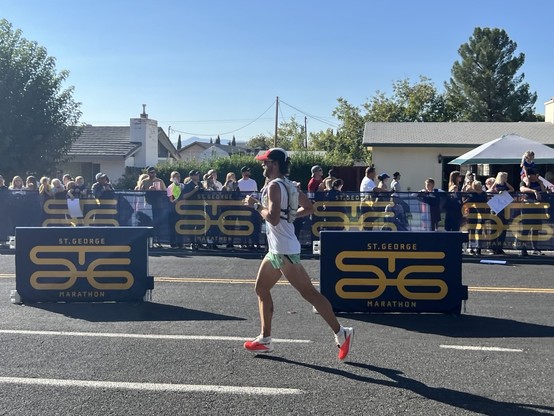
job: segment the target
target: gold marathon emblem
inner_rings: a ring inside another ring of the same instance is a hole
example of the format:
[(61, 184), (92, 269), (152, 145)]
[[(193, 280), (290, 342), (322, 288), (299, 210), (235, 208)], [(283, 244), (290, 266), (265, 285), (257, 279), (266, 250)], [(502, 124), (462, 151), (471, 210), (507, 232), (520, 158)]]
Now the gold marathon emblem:
[[(79, 278), (85, 278), (94, 289), (101, 290), (126, 290), (133, 286), (134, 277), (129, 271), (115, 268), (108, 269), (104, 266), (128, 266), (132, 261), (129, 257), (111, 258), (98, 258), (90, 262), (85, 270), (78, 270), (77, 266), (82, 266), (86, 264), (87, 254), (98, 253), (130, 253), (131, 249), (130, 245), (64, 245), (60, 240), (61, 245), (42, 245), (33, 247), (29, 254), (31, 262), (38, 266), (47, 266), (48, 270), (40, 270), (33, 273), (30, 277), (30, 285), (37, 290), (67, 290), (73, 286)], [(77, 264), (73, 262), (72, 257), (77, 259)], [(110, 278), (110, 282), (102, 281)], [(115, 278), (119, 282), (112, 282)]]

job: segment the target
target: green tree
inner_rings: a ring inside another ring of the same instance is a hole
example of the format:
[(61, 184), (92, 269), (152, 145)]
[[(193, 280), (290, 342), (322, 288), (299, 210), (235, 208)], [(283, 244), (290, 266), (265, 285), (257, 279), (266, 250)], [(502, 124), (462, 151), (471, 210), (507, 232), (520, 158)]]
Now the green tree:
[(286, 150), (293, 150), (298, 151), (304, 149), (304, 144), (305, 138), (304, 127), (297, 122), (294, 116), (288, 121), (281, 121), (278, 128), (278, 139), (277, 146), (282, 148)]
[(268, 149), (273, 147), (273, 137), (268, 136), (263, 134), (259, 134), (259, 135), (252, 137), (246, 144), (247, 147), (254, 149)]
[(510, 39), (504, 30), (477, 27), (467, 43), (461, 45), (458, 51), (462, 60), (454, 63), (451, 71), (452, 75), (449, 83), (445, 83), (446, 93), (446, 100), (455, 121), (536, 121), (534, 105), (537, 99), (537, 94), (530, 92), (529, 85), (524, 82), (524, 73), (517, 75), (525, 60), (525, 54), (514, 55), (518, 45)]
[(332, 113), (341, 123), (335, 134), (331, 129), (310, 134), (310, 149), (315, 150), (324, 150), (332, 157), (340, 158), (345, 162), (363, 161), (370, 164), (371, 155), (363, 145), (363, 134), (366, 122), (381, 122), (446, 121), (448, 117), (444, 98), (428, 78), (421, 76), (418, 83), (411, 84), (409, 79), (398, 81), (393, 84), (393, 93), (391, 97), (386, 97), (384, 93), (378, 91), (374, 96), (360, 107), (356, 107), (343, 98), (338, 98), (338, 105)]
[(370, 153), (363, 147), (363, 135), (365, 124), (367, 117), (361, 114), (361, 110), (341, 97), (338, 99), (339, 105), (333, 111), (332, 115), (339, 120), (340, 126), (335, 135), (332, 145), (331, 154), (336, 156), (341, 155), (354, 161), (368, 161), (370, 158)]
[(232, 140), (230, 144), (232, 146), (236, 146), (236, 139), (234, 135), (233, 134)]
[(309, 150), (319, 150), (326, 151), (329, 157), (339, 159), (343, 161), (345, 166), (351, 164), (355, 161), (360, 161), (369, 162), (371, 154), (362, 146), (364, 126), (366, 119), (361, 113), (361, 108), (355, 106), (351, 104), (345, 99), (341, 97), (338, 100), (339, 105), (333, 110), (333, 114), (340, 122), (340, 126), (335, 134), (332, 129), (315, 133), (310, 133), (309, 146)]
[[(280, 147), (286, 150), (293, 150), (297, 151), (301, 150), (305, 150), (304, 141), (305, 143), (305, 138), (304, 127), (297, 122), (294, 116), (288, 121), (281, 121), (278, 128), (277, 147)], [(268, 135), (260, 134), (253, 137), (247, 142), (247, 146), (253, 148), (267, 149), (275, 147), (275, 142), (274, 137)]]
[(333, 146), (333, 140), (335, 140), (333, 128), (328, 128), (327, 130), (323, 130), (316, 132), (310, 132), (309, 137), (309, 150), (331, 151)]
[(177, 144), (177, 148), (178, 150), (182, 148), (181, 135), (182, 134), (179, 134)]
[(429, 79), (420, 75), (420, 81), (412, 85), (408, 79), (397, 81), (393, 84), (393, 94), (391, 98), (386, 97), (384, 93), (377, 91), (376, 95), (363, 105), (367, 113), (365, 117), (366, 121), (377, 122), (434, 122), (447, 121), (448, 119), (444, 97)]
[(0, 164), (3, 175), (26, 174), (40, 175), (54, 172), (57, 166), (68, 160), (67, 154), (72, 144), (80, 135), (80, 104), (73, 100), (73, 87), (64, 89), (63, 85), (69, 75), (68, 71), (57, 72), (55, 65), (55, 58), (48, 56), (46, 49), (35, 42), (23, 38), (21, 30), (15, 30), (7, 20), (1, 18), (0, 23)]
[(221, 144), (221, 140), (219, 135), (218, 135), (215, 141), (215, 144)]

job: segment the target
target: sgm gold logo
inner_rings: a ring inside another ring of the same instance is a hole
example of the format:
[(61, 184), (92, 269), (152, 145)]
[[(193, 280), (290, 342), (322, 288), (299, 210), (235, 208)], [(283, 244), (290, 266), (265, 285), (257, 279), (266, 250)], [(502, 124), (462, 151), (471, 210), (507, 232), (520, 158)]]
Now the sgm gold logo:
[(179, 201), (175, 206), (175, 212), (184, 218), (178, 220), (175, 225), (175, 230), (178, 234), (185, 235), (204, 235), (208, 233), (212, 227), (216, 228), (219, 234), (231, 236), (242, 236), (244, 237), (252, 235), (254, 231), (254, 227), (252, 223), (252, 210), (246, 209), (243, 205), (239, 205), (233, 200), (189, 200), (185, 201)]
[(94, 199), (82, 199), (78, 201), (83, 214), (83, 218), (72, 218), (69, 213), (67, 201), (65, 200), (51, 199), (46, 201), (43, 206), (45, 217), (42, 223), (42, 227), (57, 226), (79, 226), (83, 225), (90, 226), (119, 226), (119, 222), (116, 218), (118, 201), (115, 199), (104, 199), (100, 200)]
[[(129, 253), (132, 248), (128, 245), (66, 245), (62, 246), (50, 245), (40, 245), (32, 248), (29, 254), (31, 262), (38, 266), (47, 266), (42, 270), (35, 271), (30, 277), (30, 285), (37, 290), (66, 290), (74, 286), (78, 278), (84, 278), (95, 290), (126, 290), (133, 286), (134, 280), (133, 275), (122, 267), (130, 265), (131, 259), (127, 256), (113, 258), (113, 253)], [(87, 257), (95, 253), (95, 259), (87, 262)], [(102, 257), (101, 253), (110, 253), (110, 256)]]
[[(338, 296), (344, 299), (375, 299), (382, 295), (387, 287), (396, 287), (399, 293), (405, 298), (411, 300), (440, 300), (446, 297), (448, 290), (446, 282), (438, 277), (445, 269), (443, 265), (438, 264), (408, 265), (399, 269), (398, 266), (399, 260), (408, 260), (412, 259), (434, 261), (445, 259), (445, 253), (441, 251), (387, 251), (344, 251), (339, 253), (335, 259), (335, 265), (340, 272), (360, 273), (364, 275), (374, 277), (343, 277), (338, 280), (335, 286), (335, 290)], [(347, 289), (352, 286), (372, 288), (364, 291)], [(418, 287), (428, 289), (424, 291), (420, 290), (414, 291), (409, 289)], [(420, 278), (435, 274), (437, 278)], [(379, 267), (379, 263), (384, 266), (386, 262), (386, 271)], [(366, 260), (377, 260), (370, 263)]]

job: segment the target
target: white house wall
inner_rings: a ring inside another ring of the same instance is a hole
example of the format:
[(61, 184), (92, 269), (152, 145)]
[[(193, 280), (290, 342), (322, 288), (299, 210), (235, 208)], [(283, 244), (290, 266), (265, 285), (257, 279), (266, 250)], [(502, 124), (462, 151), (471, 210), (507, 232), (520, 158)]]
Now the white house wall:
[[(94, 162), (77, 161), (73, 161), (61, 166), (60, 170), (64, 173), (68, 173), (74, 177), (81, 175), (84, 177), (86, 184), (90, 187), (95, 181), (95, 175), (100, 172), (106, 173), (113, 184), (117, 183), (123, 175), (125, 171), (124, 164), (122, 159), (116, 160), (94, 160)], [(90, 165), (90, 162), (101, 167), (91, 174), (88, 173), (89, 169), (86, 169), (87, 173), (83, 173), (84, 169), (83, 165)]]
[(180, 154), (181, 160), (191, 161), (195, 160), (199, 160), (199, 156), (205, 149), (204, 147), (194, 143), (189, 146), (185, 149), (179, 152)]
[[(117, 183), (123, 175), (125, 171), (124, 162), (121, 158), (121, 160), (100, 161), (101, 164), (100, 171), (106, 174), (110, 180), (113, 184)], [(94, 178), (92, 178), (92, 183), (96, 182)]]
[(443, 165), (438, 163), (438, 155), (449, 157), (456, 157), (468, 151), (467, 148), (438, 148), (423, 147), (419, 148), (415, 147), (404, 148), (400, 147), (390, 148), (373, 147), (372, 150), (372, 160), (378, 175), (385, 171), (392, 179), (392, 174), (397, 171), (402, 175), (401, 182), (403, 191), (416, 191), (424, 188), (424, 181), (428, 178), (433, 178), (437, 187), (441, 187), (442, 179)]
[(213, 146), (205, 150), (198, 155), (198, 159), (202, 161), (213, 159), (228, 157), (229, 157), (229, 154), (225, 151), (215, 146)]
[(554, 123), (554, 98), (546, 102), (545, 103), (545, 122)]

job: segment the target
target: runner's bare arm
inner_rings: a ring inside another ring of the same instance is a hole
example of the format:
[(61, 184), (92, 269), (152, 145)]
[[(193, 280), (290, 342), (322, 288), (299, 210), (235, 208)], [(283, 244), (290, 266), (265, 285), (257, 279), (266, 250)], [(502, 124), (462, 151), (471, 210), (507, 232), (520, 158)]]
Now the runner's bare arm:
[(298, 208), (296, 217), (302, 217), (310, 215), (314, 212), (313, 205), (312, 201), (309, 199), (305, 193), (299, 190), (299, 203), (300, 207)]

